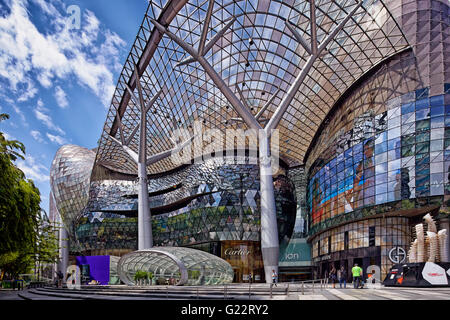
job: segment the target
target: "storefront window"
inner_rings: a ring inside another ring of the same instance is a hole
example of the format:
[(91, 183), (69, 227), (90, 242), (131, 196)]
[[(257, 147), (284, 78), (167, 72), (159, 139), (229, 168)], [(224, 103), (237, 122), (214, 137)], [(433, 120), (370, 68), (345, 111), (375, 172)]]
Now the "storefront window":
[(232, 266), (234, 273), (234, 278), (233, 282), (246, 282), (250, 281), (249, 275), (252, 274), (252, 280), (255, 282), (260, 282), (264, 281), (264, 270), (260, 246), (260, 242), (246, 241), (221, 241), (221, 257), (228, 262)]

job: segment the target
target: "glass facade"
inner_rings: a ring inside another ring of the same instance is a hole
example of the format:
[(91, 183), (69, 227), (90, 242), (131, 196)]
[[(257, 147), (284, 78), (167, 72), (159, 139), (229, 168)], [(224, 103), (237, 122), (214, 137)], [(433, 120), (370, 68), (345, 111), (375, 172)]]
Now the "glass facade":
[(312, 256), (320, 276), (334, 264), (349, 267), (357, 259), (366, 266), (373, 264), (380, 266), (383, 278), (394, 263), (387, 258), (389, 250), (399, 247), (406, 251), (411, 240), (411, 228), (420, 216), (428, 211), (439, 220), (448, 218), (448, 190), (450, 131), (450, 90), (446, 54), (449, 48), (444, 40), (449, 22), (449, 4), (441, 1), (409, 1), (387, 2), (387, 7), (393, 14), (411, 47), (384, 60), (353, 85), (333, 108), (323, 123), (308, 151), (305, 167), (308, 171), (307, 204), (311, 226), (309, 239), (312, 244)]
[[(384, 218), (369, 219), (362, 221), (351, 223), (325, 231), (317, 236), (312, 243), (312, 258), (318, 265), (318, 277), (324, 278), (326, 270), (331, 270), (331, 265), (338, 269), (342, 266), (348, 270), (351, 269), (354, 263), (358, 263), (363, 269), (365, 277), (367, 268), (372, 265), (376, 265), (380, 267), (381, 271), (381, 278), (384, 279), (393, 263), (389, 258), (389, 252), (392, 248), (399, 247), (406, 249), (408, 247), (411, 236), (411, 230), (408, 219), (404, 217), (388, 217)], [(325, 256), (325, 260), (320, 258)]]
[(445, 150), (450, 143), (450, 125), (447, 129), (445, 123), (446, 118), (450, 119), (450, 95), (447, 95), (448, 110), (446, 110), (445, 95), (428, 96), (428, 88), (422, 88), (386, 101), (386, 111), (378, 114), (369, 111), (353, 119), (354, 126), (351, 130), (343, 133), (344, 138), (335, 146), (331, 146), (335, 152), (324, 152), (333, 155), (332, 159), (321, 158), (322, 165), (311, 168), (312, 175), (308, 185), (308, 204), (310, 208), (311, 222), (313, 226), (338, 215), (348, 213), (360, 208), (364, 208), (389, 202), (407, 200), (402, 203), (402, 208), (415, 207), (414, 198), (441, 196), (443, 203), (444, 190), (448, 185), (448, 178), (450, 153), (447, 155)]
[[(430, 210), (447, 216), (450, 198), (450, 96), (448, 27), (450, 18), (448, 2), (438, 0), (413, 0), (389, 1), (367, 0), (328, 45), (325, 52), (314, 64), (282, 117), (279, 126), (279, 148), (284, 167), (274, 180), (281, 260), (287, 266), (297, 258), (307, 239), (312, 245), (311, 259), (321, 268), (323, 263), (342, 260), (347, 252), (360, 259), (365, 254), (385, 272), (388, 267), (386, 252), (389, 246), (402, 246), (408, 243), (408, 226), (415, 215)], [(118, 82), (100, 139), (91, 179), (92, 155), (76, 164), (57, 154), (54, 165), (56, 171), (52, 175), (52, 189), (61, 215), (66, 218), (78, 240), (70, 246), (73, 251), (100, 254), (116, 251), (119, 255), (137, 248), (137, 166), (111, 137), (129, 142), (128, 147), (137, 152), (139, 111), (126, 87), (136, 90), (135, 57), (140, 57), (139, 74), (146, 102), (161, 90), (159, 99), (148, 113), (147, 154), (152, 155), (172, 148), (171, 133), (179, 127), (191, 132), (195, 121), (200, 121), (205, 129), (248, 129), (242, 121), (234, 121), (236, 112), (199, 63), (177, 64), (190, 56), (179, 45), (154, 27), (151, 18), (163, 22), (167, 29), (197, 49), (201, 41), (201, 28), (208, 11), (208, 1), (151, 1), (136, 39)], [(233, 246), (255, 251), (254, 261), (229, 258), (240, 281), (251, 272), (260, 270), (256, 245), (260, 240), (260, 196), (259, 170), (257, 165), (216, 163), (213, 159), (181, 166), (167, 158), (147, 167), (154, 241), (157, 246), (192, 246), (222, 256)], [(233, 92), (239, 93), (240, 100), (255, 114), (275, 95), (261, 116), (269, 121), (311, 54), (286, 25), (287, 20), (307, 42), (312, 38), (309, 1), (215, 1), (204, 34), (209, 41), (233, 17), (231, 26), (216, 43), (208, 48), (205, 59)], [(320, 43), (358, 3), (352, 0), (336, 1), (324, 0), (316, 4), (317, 38)], [(203, 152), (195, 144), (191, 160)], [(232, 146), (238, 145), (242, 137), (233, 137)], [(380, 220), (385, 213), (401, 215)]]
[[(160, 0), (150, 2), (137, 37), (119, 80), (106, 119), (99, 145), (97, 161), (114, 171), (135, 175), (137, 168), (120, 146), (113, 142), (109, 136), (119, 139), (119, 117), (122, 124), (125, 139), (129, 137), (139, 122), (139, 110), (126, 90), (126, 84), (135, 89), (133, 56), (144, 57), (141, 66), (141, 81), (145, 94), (144, 99), (149, 99), (161, 89), (162, 93), (156, 107), (149, 113), (147, 135), (149, 142), (148, 155), (155, 154), (171, 148), (170, 134), (177, 128), (191, 129), (195, 121), (201, 121), (205, 128), (224, 130), (229, 129), (248, 129), (242, 122), (231, 120), (236, 117), (236, 112), (199, 63), (177, 64), (190, 56), (182, 48), (167, 36), (162, 36), (150, 20), (163, 21), (169, 30), (194, 48), (198, 48), (202, 28), (208, 12), (208, 1), (185, 1), (179, 2)], [(286, 25), (287, 20), (308, 43), (311, 37), (309, 1), (268, 1), (264, 0), (240, 1), (219, 0), (214, 2), (210, 22), (206, 29), (206, 36), (209, 41), (234, 16), (233, 24), (205, 55), (205, 59), (211, 64), (227, 86), (256, 114), (276, 94), (261, 118), (270, 119), (307, 61), (309, 54)], [(327, 51), (322, 58), (317, 59), (279, 124), (280, 138), (280, 151), (288, 166), (303, 165), (305, 153), (321, 123), (340, 96), (358, 79), (381, 60), (408, 47), (405, 37), (383, 2), (378, 0), (367, 0), (343, 29), (327, 46)], [(357, 4), (354, 0), (333, 1), (325, 0), (316, 5), (317, 36), (319, 43), (334, 29)], [(178, 167), (168, 158), (147, 167), (148, 172), (155, 175)], [(128, 146), (137, 151), (138, 140), (135, 136)], [(193, 152), (202, 155), (200, 143)], [(238, 94), (236, 86), (243, 94)]]

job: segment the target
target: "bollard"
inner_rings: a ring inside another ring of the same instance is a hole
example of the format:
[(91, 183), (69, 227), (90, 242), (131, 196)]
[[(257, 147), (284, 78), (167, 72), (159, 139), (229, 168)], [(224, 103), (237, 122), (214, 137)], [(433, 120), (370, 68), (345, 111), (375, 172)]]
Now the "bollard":
[(290, 294), (289, 293), (289, 282), (287, 285), (286, 291), (286, 295)]

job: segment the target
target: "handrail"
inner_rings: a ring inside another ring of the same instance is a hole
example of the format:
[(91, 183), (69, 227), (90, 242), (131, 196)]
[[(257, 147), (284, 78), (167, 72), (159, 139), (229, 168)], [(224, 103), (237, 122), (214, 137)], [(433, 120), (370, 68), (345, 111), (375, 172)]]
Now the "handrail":
[[(252, 299), (258, 296), (270, 296), (271, 300), (274, 296), (286, 296), (290, 294), (300, 294), (305, 295), (307, 291), (313, 294), (318, 290), (323, 290), (326, 283), (326, 279), (315, 279), (309, 280), (272, 283), (242, 283), (226, 284), (206, 286), (170, 286), (166, 285), (162, 286), (145, 286), (133, 289), (145, 291), (145, 293), (158, 293), (164, 295), (167, 299), (172, 295), (186, 295), (196, 299), (201, 299), (212, 295), (220, 299), (231, 299), (235, 298)], [(74, 291), (96, 291), (101, 288), (97, 286), (84, 288)], [(125, 287), (124, 291), (128, 291)]]

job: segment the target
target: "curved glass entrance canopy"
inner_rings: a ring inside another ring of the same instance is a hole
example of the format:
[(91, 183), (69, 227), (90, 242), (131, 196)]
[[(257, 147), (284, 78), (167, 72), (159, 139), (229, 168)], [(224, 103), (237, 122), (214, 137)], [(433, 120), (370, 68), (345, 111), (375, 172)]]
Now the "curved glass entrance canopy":
[[(147, 138), (147, 155), (153, 155), (172, 148), (171, 133), (178, 128), (191, 129), (197, 119), (204, 127), (222, 130), (248, 128), (234, 109), (198, 62), (179, 63), (191, 57), (185, 50), (154, 26), (152, 18), (194, 48), (202, 48), (206, 60), (253, 115), (257, 115), (262, 126), (270, 119), (294, 80), (301, 71), (311, 53), (314, 37), (320, 44), (359, 2), (352, 0), (315, 0), (315, 16), (311, 16), (310, 1), (270, 1), (266, 0), (234, 1), (225, 0), (209, 1), (169, 1), (151, 1), (134, 44), (119, 79), (102, 133), (96, 159), (97, 163), (118, 172), (135, 174), (138, 168), (127, 153), (108, 136), (123, 140), (136, 153), (139, 142), (139, 108), (125, 86), (137, 93), (135, 71), (136, 64), (143, 89), (143, 99), (148, 102), (161, 90), (159, 97), (148, 113)], [(345, 25), (328, 44), (322, 55), (316, 60), (283, 116), (278, 127), (280, 135), (280, 155), (289, 166), (302, 164), (306, 153), (319, 127), (333, 106), (348, 88), (379, 62), (406, 48), (408, 44), (401, 31), (381, 0), (365, 0)], [(169, 158), (147, 166), (148, 174), (165, 172), (178, 166)], [(204, 21), (210, 22), (204, 30)]]
[(152, 272), (155, 279), (159, 279), (168, 280), (174, 284), (179, 285), (212, 285), (228, 283), (232, 283), (234, 273), (230, 264), (224, 260), (214, 255), (198, 250), (182, 247), (156, 247), (151, 249), (141, 250), (132, 252), (122, 257), (118, 263), (118, 272), (121, 280), (128, 285), (135, 285), (134, 276), (138, 271)]

